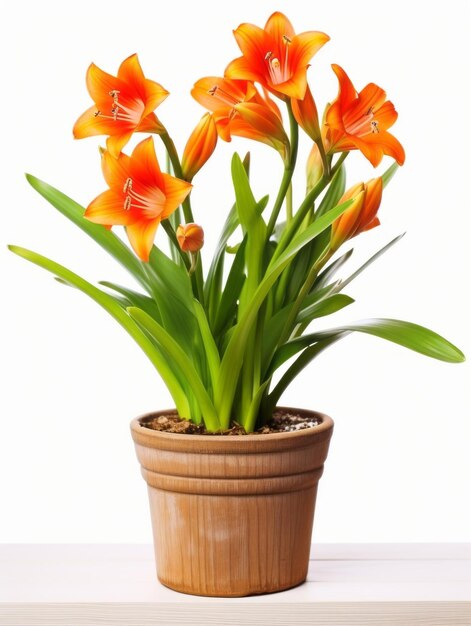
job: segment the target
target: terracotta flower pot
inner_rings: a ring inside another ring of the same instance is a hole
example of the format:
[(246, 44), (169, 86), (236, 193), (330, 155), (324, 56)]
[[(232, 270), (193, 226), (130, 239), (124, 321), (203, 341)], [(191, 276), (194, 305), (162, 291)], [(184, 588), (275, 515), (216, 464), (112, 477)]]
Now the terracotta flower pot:
[(143, 427), (147, 419), (174, 411), (164, 411), (146, 415), (132, 421), (131, 430), (142, 472), (148, 486), (158, 578), (164, 585), (181, 592), (197, 595), (231, 597), (280, 591), (301, 584), (307, 576), (313, 518), (318, 481), (322, 474), (334, 423), (327, 415), (297, 409), (285, 409), (303, 416), (314, 416), (322, 422), (316, 427), (295, 432), (244, 436), (211, 436), (165, 433)]

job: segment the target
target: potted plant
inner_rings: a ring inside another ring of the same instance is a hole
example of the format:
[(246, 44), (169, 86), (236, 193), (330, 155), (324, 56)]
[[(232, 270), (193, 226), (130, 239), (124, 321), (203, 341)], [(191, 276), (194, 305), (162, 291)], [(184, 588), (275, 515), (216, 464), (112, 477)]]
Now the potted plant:
[[(327, 454), (333, 423), (328, 416), (307, 409), (277, 406), (283, 393), (299, 372), (331, 345), (352, 332), (368, 333), (449, 363), (464, 361), (463, 353), (449, 342), (426, 328), (400, 320), (374, 319), (318, 330), (317, 320), (349, 306), (354, 300), (343, 292), (353, 279), (399, 240), (398, 236), (348, 277), (338, 277), (353, 251), (344, 247), (352, 238), (379, 225), (378, 213), (384, 188), (405, 159), (404, 148), (389, 131), (398, 115), (382, 88), (372, 83), (358, 91), (342, 66), (332, 65), (340, 89), (319, 119), (315, 99), (306, 79), (311, 58), (330, 38), (316, 30), (296, 34), (287, 17), (277, 11), (268, 20), (264, 28), (242, 23), (234, 33), (242, 54), (227, 66), (223, 76), (202, 78), (196, 82), (191, 95), (207, 110), (191, 134), (180, 157), (169, 133), (154, 111), (169, 94), (160, 84), (146, 77), (135, 54), (124, 60), (115, 77), (92, 64), (87, 71), (87, 86), (94, 104), (75, 122), (75, 138), (106, 135), (106, 146), (101, 151), (102, 170), (108, 188), (84, 208), (53, 187), (28, 174), (28, 181), (43, 197), (111, 254), (131, 275), (135, 284), (127, 287), (104, 281), (96, 286), (48, 258), (15, 245), (11, 251), (53, 273), (60, 282), (83, 291), (109, 313), (141, 347), (169, 389), (176, 406), (132, 420), (131, 432), (149, 491), (158, 574), (162, 583), (180, 591), (204, 595), (237, 596), (282, 590), (301, 583), (306, 577), (317, 486)], [(235, 198), (208, 268), (202, 268), (203, 227), (209, 212), (194, 213), (190, 198), (194, 178), (212, 155), (219, 140), (228, 141), (235, 136), (264, 143), (279, 153), (281, 175), (274, 197), (255, 198), (250, 183), (250, 156), (233, 155), (231, 167)], [(378, 177), (347, 188), (345, 163), (350, 152), (357, 150), (376, 168), (385, 154), (395, 162)], [(306, 192), (300, 206), (293, 206), (292, 181), (298, 159), (298, 136), (300, 128), (313, 142), (307, 161)], [(168, 158), (164, 169), (157, 160), (153, 135), (163, 142)], [(167, 234), (168, 250), (153, 245), (159, 225)], [(147, 134), (129, 154), (123, 151), (135, 132)], [(124, 225), (130, 247), (111, 229)]]

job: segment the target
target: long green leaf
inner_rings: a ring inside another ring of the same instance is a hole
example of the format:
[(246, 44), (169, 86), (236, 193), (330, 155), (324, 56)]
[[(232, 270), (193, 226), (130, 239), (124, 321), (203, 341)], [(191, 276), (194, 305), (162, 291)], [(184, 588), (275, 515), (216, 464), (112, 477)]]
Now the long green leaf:
[[(235, 202), (234, 203), (225, 221), (207, 276), (204, 287), (205, 308), (208, 310), (210, 326), (212, 326), (217, 313), (221, 292), (226, 245), (230, 237), (239, 225), (239, 218)], [(250, 153), (247, 153), (243, 162), (244, 167), (248, 176), (250, 171)]]
[(71, 271), (55, 262), (35, 252), (16, 246), (10, 245), (9, 249), (16, 254), (54, 274), (67, 283), (77, 288), (95, 301), (103, 308), (122, 326), (141, 348), (153, 364), (163, 379), (175, 402), (178, 411), (181, 416), (189, 416), (188, 402), (179, 383), (162, 354), (122, 307), (112, 297)]
[(401, 240), (405, 233), (403, 233), (392, 240), (386, 245), (377, 252), (369, 259), (358, 269), (351, 275), (346, 279), (342, 280), (337, 289), (337, 291), (341, 291), (365, 270), (369, 266), (374, 262), (388, 250), (399, 241)]
[(27, 174), (26, 177), (31, 186), (62, 214), (70, 220), (93, 239), (131, 273), (139, 283), (147, 289), (147, 281), (142, 264), (134, 254), (115, 234), (108, 230), (103, 226), (92, 223), (83, 216), (85, 209), (60, 191), (30, 174)]
[(122, 295), (127, 303), (126, 308), (129, 306), (136, 306), (144, 310), (158, 322), (161, 323), (161, 316), (154, 300), (151, 298), (134, 290), (128, 288), (109, 281), (100, 281), (99, 284), (112, 290)]
[(330, 338), (324, 339), (315, 344), (310, 346), (304, 350), (298, 358), (293, 362), (280, 379), (276, 386), (264, 400), (262, 406), (262, 415), (265, 421), (270, 418), (281, 396), (286, 389), (301, 371), (316, 357), (327, 348), (341, 338), (343, 334), (339, 334)]
[(143, 328), (160, 343), (179, 367), (186, 379), (189, 386), (192, 390), (204, 417), (205, 424), (209, 430), (217, 431), (221, 426), (218, 417), (211, 399), (191, 361), (184, 351), (168, 332), (144, 311), (136, 307), (130, 307), (128, 310), (129, 315)]
[(433, 331), (422, 326), (406, 321), (392, 319), (376, 318), (361, 321), (331, 329), (321, 331), (296, 338), (285, 344), (280, 350), (279, 360), (283, 355), (283, 362), (304, 348), (323, 339), (328, 339), (337, 335), (344, 335), (356, 331), (376, 336), (390, 341), (435, 359), (453, 363), (465, 361), (465, 356), (459, 349), (444, 338)]
[(354, 299), (347, 295), (343, 294), (334, 294), (311, 305), (301, 310), (297, 318), (296, 323), (308, 323), (315, 319), (332, 314), (354, 303)]

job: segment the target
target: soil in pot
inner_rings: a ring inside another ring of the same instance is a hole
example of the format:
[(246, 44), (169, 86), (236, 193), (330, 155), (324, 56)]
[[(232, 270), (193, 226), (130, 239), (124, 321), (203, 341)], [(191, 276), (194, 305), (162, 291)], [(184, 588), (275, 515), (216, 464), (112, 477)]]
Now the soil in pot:
[[(154, 430), (162, 432), (169, 432), (183, 434), (212, 435), (241, 436), (249, 434), (245, 430), (241, 425), (235, 424), (230, 428), (226, 430), (215, 432), (207, 431), (203, 424), (197, 425), (187, 420), (182, 420), (175, 414), (157, 416), (143, 423), (142, 426)], [(315, 427), (321, 423), (319, 419), (314, 416), (304, 416), (292, 413), (277, 411), (269, 422), (250, 434), (265, 434), (285, 432), (294, 432)]]

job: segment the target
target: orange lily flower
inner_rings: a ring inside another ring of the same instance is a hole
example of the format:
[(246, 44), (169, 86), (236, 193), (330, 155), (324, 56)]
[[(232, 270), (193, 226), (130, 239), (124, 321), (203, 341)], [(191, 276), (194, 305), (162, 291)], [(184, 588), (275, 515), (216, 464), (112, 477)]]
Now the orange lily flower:
[(382, 195), (382, 180), (380, 176), (365, 183), (360, 183), (347, 190), (340, 200), (339, 204), (351, 199), (354, 199), (352, 203), (349, 207), (332, 225), (330, 246), (332, 251), (336, 250), (346, 241), (361, 233), (376, 227), (380, 224), (377, 214), (381, 201)]
[(159, 132), (162, 128), (153, 110), (167, 97), (168, 93), (160, 84), (145, 78), (136, 53), (124, 60), (120, 66), (116, 77), (105, 72), (92, 63), (88, 69), (86, 78), (88, 90), (95, 104), (84, 112), (75, 123), (73, 130), (74, 137), (78, 139), (96, 135), (109, 135), (107, 142), (107, 149), (116, 158), (135, 131), (150, 132)]
[(194, 223), (189, 223), (184, 225), (179, 225), (176, 232), (176, 236), (181, 249), (186, 252), (197, 252), (204, 246), (204, 232), (201, 226)]
[(132, 247), (141, 260), (148, 261), (158, 225), (163, 220), (169, 217), (188, 195), (191, 189), (191, 184), (161, 172), (157, 159), (152, 136), (137, 144), (130, 157), (122, 153), (115, 159), (109, 151), (105, 151), (102, 157), (102, 167), (104, 176), (109, 188), (92, 201), (85, 211), (85, 217), (95, 223), (107, 226), (124, 225)]
[(386, 92), (372, 82), (358, 93), (344, 70), (339, 65), (331, 65), (339, 81), (339, 93), (337, 98), (327, 109), (325, 123), (327, 130), (327, 139), (331, 153), (359, 149), (375, 168), (380, 162), (384, 154), (393, 157), (399, 165), (403, 165), (405, 158), (405, 152), (399, 141), (387, 131), (394, 123), (398, 116), (392, 103), (386, 100)]
[(202, 105), (213, 112), (218, 134), (224, 141), (231, 141), (231, 136), (238, 136), (256, 140), (274, 147), (285, 159), (289, 148), (289, 141), (283, 126), (281, 114), (277, 106), (266, 93), (262, 97), (253, 83), (243, 80), (232, 80), (220, 77), (205, 77), (196, 82), (191, 92), (193, 97)]
[(262, 86), (281, 98), (290, 97), (303, 100), (307, 86), (307, 70), (310, 61), (314, 55), (330, 38), (324, 32), (310, 31), (296, 35), (293, 26), (286, 16), (280, 12), (276, 12), (271, 15), (263, 29), (251, 24), (242, 24), (234, 31), (234, 35), (243, 55), (230, 63), (226, 69), (225, 76), (232, 79), (242, 79), (259, 82)]
[(184, 150), (182, 158), (182, 169), (185, 180), (191, 181), (196, 174), (204, 165), (214, 152), (217, 142), (218, 135), (215, 122), (213, 117), (210, 113), (206, 113), (200, 120), (190, 136)]

